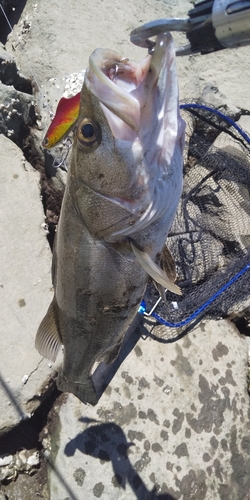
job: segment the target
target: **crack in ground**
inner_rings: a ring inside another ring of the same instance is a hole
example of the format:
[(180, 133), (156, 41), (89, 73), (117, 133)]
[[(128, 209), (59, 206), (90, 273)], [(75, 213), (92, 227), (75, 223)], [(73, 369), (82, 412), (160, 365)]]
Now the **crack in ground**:
[(31, 371), (29, 375), (24, 375), (22, 381), (24, 385), (27, 384), (27, 383), (34, 372), (35, 373), (37, 371), (44, 358), (42, 358), (38, 363), (37, 367), (33, 370)]
[(11, 430), (2, 436), (0, 438), (0, 446), (1, 454), (10, 454), (14, 455), (19, 450), (24, 448), (28, 450), (36, 448), (36, 449), (41, 450), (43, 446), (39, 440), (39, 435), (47, 423), (48, 415), (57, 399), (61, 393), (56, 386), (55, 380), (54, 379), (47, 393), (43, 395), (43, 399), (38, 407), (30, 418), (23, 420)]

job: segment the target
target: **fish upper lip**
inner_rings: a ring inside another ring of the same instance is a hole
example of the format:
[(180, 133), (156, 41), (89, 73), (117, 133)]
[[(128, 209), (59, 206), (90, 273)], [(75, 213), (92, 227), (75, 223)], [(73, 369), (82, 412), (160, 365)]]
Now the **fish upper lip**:
[[(136, 132), (139, 131), (141, 124), (141, 108), (146, 105), (147, 97), (148, 93), (153, 91), (154, 83), (158, 80), (162, 67), (162, 63), (166, 50), (166, 46), (171, 38), (170, 32), (156, 36), (155, 48), (153, 54), (147, 57), (140, 63), (136, 64), (128, 61), (128, 59), (121, 58), (120, 54), (102, 49), (98, 49), (93, 52), (89, 59), (89, 67), (86, 73), (86, 84), (89, 90), (99, 99), (100, 103), (113, 113)], [(142, 93), (142, 101), (141, 103), (139, 88), (147, 79), (150, 71), (150, 78), (152, 82), (149, 89)], [(110, 73), (117, 64), (119, 66), (114, 78), (110, 79)], [(129, 82), (133, 83), (133, 88), (129, 91), (121, 85), (123, 81), (125, 86)], [(119, 78), (119, 85), (115, 83), (115, 78)], [(107, 62), (110, 56), (110, 63)], [(105, 118), (109, 119), (108, 114)], [(122, 63), (123, 59), (126, 62)]]
[[(106, 107), (117, 116), (123, 119), (133, 130), (137, 131), (140, 125), (139, 116), (139, 103), (131, 94), (122, 88), (117, 86), (114, 81), (109, 78), (106, 73), (107, 72), (107, 68), (104, 63), (105, 61), (104, 56), (106, 52), (104, 49), (98, 49), (93, 52), (89, 59), (89, 67), (86, 73), (86, 84), (91, 93), (93, 93), (99, 100)], [(114, 65), (115, 55), (118, 60), (121, 59), (120, 54), (113, 52), (109, 52), (113, 55), (111, 67)], [(126, 112), (128, 108), (131, 112), (130, 113)], [(117, 96), (119, 99), (119, 105), (117, 102)], [(101, 93), (104, 89), (105, 93)]]

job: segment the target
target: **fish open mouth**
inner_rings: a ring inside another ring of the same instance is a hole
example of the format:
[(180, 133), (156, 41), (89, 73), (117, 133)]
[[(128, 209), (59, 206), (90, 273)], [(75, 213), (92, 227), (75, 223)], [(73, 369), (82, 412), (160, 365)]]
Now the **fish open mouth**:
[(137, 136), (142, 127), (142, 120), (144, 124), (146, 119), (149, 125), (153, 114), (161, 114), (165, 98), (159, 91), (159, 80), (162, 79), (162, 86), (165, 92), (167, 77), (166, 71), (171, 65), (175, 55), (171, 33), (168, 33), (157, 36), (156, 43), (153, 54), (147, 57), (138, 64), (131, 62), (116, 52), (104, 49), (98, 49), (93, 52), (89, 60), (89, 66), (86, 76), (86, 84), (90, 91), (98, 98), (113, 134), (117, 138), (125, 140), (134, 140)]
[[(179, 106), (178, 85), (175, 62), (175, 48), (171, 33), (165, 33), (157, 36), (153, 53), (137, 64), (130, 61), (114, 51), (103, 49), (96, 49), (89, 58), (89, 67), (86, 73), (85, 82), (88, 89), (98, 100), (115, 139), (125, 141), (130, 141), (130, 149), (137, 165), (138, 181), (143, 188), (136, 199), (126, 201), (119, 199), (119, 203), (129, 212), (135, 216), (135, 222), (113, 232), (111, 238), (131, 236), (147, 228), (153, 223), (165, 217), (168, 222), (172, 221), (181, 192), (182, 184), (182, 155), (184, 144), (184, 137), (185, 125), (180, 116)], [(117, 147), (122, 149), (124, 144), (120, 142)]]

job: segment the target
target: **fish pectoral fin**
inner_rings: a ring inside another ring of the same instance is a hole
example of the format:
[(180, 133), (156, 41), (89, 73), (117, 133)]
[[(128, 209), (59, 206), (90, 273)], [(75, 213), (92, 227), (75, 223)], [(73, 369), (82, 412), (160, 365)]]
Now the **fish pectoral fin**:
[(40, 325), (37, 332), (35, 342), (35, 346), (39, 353), (44, 357), (54, 362), (62, 344), (57, 325), (56, 321), (55, 306), (55, 300), (54, 298), (49, 307), (47, 312)]
[(170, 291), (178, 295), (182, 294), (181, 290), (178, 285), (174, 284), (168, 277), (166, 273), (158, 266), (146, 252), (142, 251), (137, 248), (131, 243), (132, 248), (136, 257), (138, 261), (144, 269), (151, 277), (154, 281), (160, 284), (166, 288)]

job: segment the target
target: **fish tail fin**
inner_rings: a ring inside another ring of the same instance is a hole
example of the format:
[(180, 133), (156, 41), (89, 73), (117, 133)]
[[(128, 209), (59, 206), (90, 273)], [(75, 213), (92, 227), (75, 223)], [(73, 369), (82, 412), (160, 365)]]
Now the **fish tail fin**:
[(131, 243), (132, 248), (135, 255), (138, 261), (144, 269), (155, 282), (158, 283), (177, 295), (181, 295), (182, 294), (181, 290), (178, 285), (174, 284), (164, 271), (160, 268), (146, 252), (140, 250)]
[(36, 348), (41, 355), (42, 356), (54, 362), (62, 344), (56, 321), (55, 302), (55, 297), (51, 303), (46, 314), (41, 323), (36, 334), (35, 345)]
[(64, 376), (63, 369), (60, 369), (57, 378), (57, 386), (60, 391), (73, 393), (78, 399), (84, 403), (88, 403), (94, 406), (97, 404), (99, 399), (97, 393), (92, 377), (87, 377), (83, 383), (75, 381), (71, 381)]

